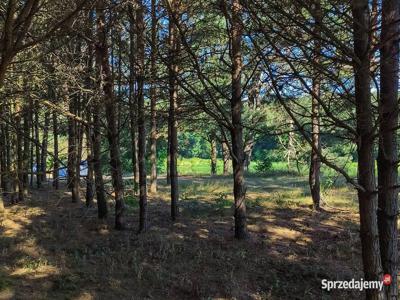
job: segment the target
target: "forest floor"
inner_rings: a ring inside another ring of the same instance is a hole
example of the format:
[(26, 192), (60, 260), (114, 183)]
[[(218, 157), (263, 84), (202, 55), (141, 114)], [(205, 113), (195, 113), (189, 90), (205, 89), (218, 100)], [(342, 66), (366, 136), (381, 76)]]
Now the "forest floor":
[(248, 177), (248, 227), (251, 235), (249, 241), (237, 241), (233, 239), (233, 223), (230, 192), (231, 179), (227, 177), (181, 177), (181, 214), (178, 222), (172, 223), (169, 218), (168, 189), (164, 180), (160, 180), (159, 194), (149, 198), (149, 230), (146, 234), (137, 235), (138, 220), (137, 203), (134, 197), (127, 196), (128, 207), (126, 216), (127, 230), (119, 232), (114, 230), (112, 212), (106, 222), (98, 222), (96, 207), (86, 208), (84, 202), (71, 204), (69, 193), (64, 190), (55, 191), (50, 188), (32, 191), (31, 196), (23, 203), (7, 207), (6, 214), (0, 221), (0, 299), (247, 299), (358, 299), (362, 296), (357, 292), (339, 290), (328, 293), (321, 290), (321, 279), (348, 279), (361, 277), (360, 248), (358, 233), (358, 220), (353, 191), (344, 187), (324, 191), (324, 197), (329, 206), (322, 212), (313, 212), (310, 208), (310, 202), (305, 179), (287, 176), (268, 178)]

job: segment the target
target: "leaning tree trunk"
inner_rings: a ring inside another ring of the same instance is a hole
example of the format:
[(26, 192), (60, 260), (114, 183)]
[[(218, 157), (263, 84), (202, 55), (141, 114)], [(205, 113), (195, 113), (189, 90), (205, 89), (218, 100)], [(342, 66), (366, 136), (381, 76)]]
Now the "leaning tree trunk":
[[(369, 27), (370, 23), (369, 16), (368, 0), (353, 0), (352, 5), (354, 40), (354, 52), (358, 61), (354, 62), (355, 84), (355, 99), (358, 141), (357, 145), (358, 163), (358, 183), (360, 187), (358, 190), (358, 194), (360, 218), (360, 232), (362, 251), (362, 255), (365, 280), (372, 281), (380, 281), (382, 274), (377, 217), (377, 189), (375, 180), (374, 159), (374, 137), (373, 115), (370, 86), (371, 81), (370, 74), (369, 45)], [(365, 291), (368, 299), (384, 299), (382, 291), (370, 289)]]
[(138, 118), (137, 122), (138, 132), (138, 152), (139, 174), (139, 203), (140, 207), (139, 220), (139, 232), (147, 231), (147, 193), (146, 170), (145, 158), (146, 152), (146, 140), (145, 123), (144, 100), (144, 77), (145, 67), (144, 63), (145, 55), (145, 38), (144, 33), (145, 29), (144, 18), (144, 7), (142, 1), (139, 1), (137, 11), (136, 9), (137, 17), (136, 23), (137, 25), (137, 83), (138, 89), (137, 93), (138, 107)]
[(156, 105), (157, 103), (155, 82), (157, 74), (156, 64), (157, 46), (157, 27), (156, 4), (156, 0), (151, 0), (151, 63), (151, 67), (150, 71), (151, 81), (150, 91), (151, 121), (150, 148), (150, 160), (151, 164), (150, 185), (150, 193), (157, 193), (157, 120)]
[(381, 256), (383, 270), (385, 274), (390, 274), (394, 281), (391, 285), (385, 288), (386, 297), (389, 299), (397, 298), (398, 294), (397, 278), (398, 260), (398, 231), (397, 227), (398, 203), (398, 160), (397, 131), (399, 110), (398, 99), (399, 77), (399, 61), (400, 15), (399, 9), (400, 7), (398, 0), (384, 0), (382, 6), (382, 21), (380, 57), (381, 61), (380, 70), (380, 101), (379, 106), (380, 118), (378, 164), (378, 184), (379, 188), (378, 199), (378, 220)]
[(98, 43), (96, 46), (97, 64), (99, 69), (100, 82), (102, 83), (103, 93), (103, 98), (107, 123), (107, 138), (109, 143), (110, 153), (110, 161), (112, 182), (115, 196), (115, 227), (118, 231), (124, 229), (124, 224), (123, 220), (124, 212), (124, 187), (122, 173), (117, 125), (115, 106), (116, 106), (113, 90), (113, 81), (110, 70), (107, 40), (107, 32), (105, 26), (106, 19), (104, 12), (105, 8), (104, 1), (100, 0), (97, 7), (97, 23)]
[[(320, 174), (321, 162), (318, 154), (321, 148), (320, 141), (320, 134), (319, 99), (317, 99), (320, 95), (320, 76), (318, 73), (318, 66), (320, 59), (321, 46), (318, 38), (315, 38), (313, 62), (315, 64), (313, 77), (312, 88), (313, 93), (312, 98), (311, 120), (312, 124), (312, 144), (310, 165), (309, 174), (309, 183), (314, 210), (319, 210), (321, 201), (320, 192)], [(319, 0), (315, 2), (314, 12), (315, 18), (314, 33), (316, 37), (320, 37), (321, 11)]]
[(178, 51), (177, 28), (172, 18), (177, 17), (172, 14), (176, 14), (176, 1), (173, 1), (172, 6), (173, 8), (171, 12), (169, 24), (169, 114), (168, 118), (169, 130), (168, 140), (169, 148), (169, 171), (171, 191), (171, 219), (175, 221), (179, 213), (178, 202), (179, 196), (178, 183), (177, 160), (178, 147), (177, 128), (177, 106), (178, 88), (177, 84), (178, 68), (177, 61)]
[(239, 239), (243, 239), (247, 237), (246, 213), (245, 195), (246, 189), (244, 179), (244, 153), (242, 116), (242, 100), (241, 96), (242, 92), (241, 83), (242, 61), (241, 45), (242, 39), (241, 12), (242, 10), (241, 5), (239, 0), (232, 0), (232, 22), (231, 27), (232, 71), (231, 75), (232, 85), (231, 108), (232, 128), (231, 127), (232, 150), (233, 180), (234, 178), (234, 194), (235, 210), (234, 214), (235, 220), (235, 237)]

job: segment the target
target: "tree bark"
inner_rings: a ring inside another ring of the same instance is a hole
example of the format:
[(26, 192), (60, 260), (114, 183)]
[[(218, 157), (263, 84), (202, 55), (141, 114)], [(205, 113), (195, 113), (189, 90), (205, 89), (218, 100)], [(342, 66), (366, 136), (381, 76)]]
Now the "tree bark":
[(242, 114), (242, 101), (241, 97), (242, 91), (241, 83), (242, 61), (241, 45), (242, 39), (241, 14), (242, 8), (239, 0), (232, 0), (232, 17), (231, 32), (232, 70), (231, 74), (232, 86), (231, 107), (232, 129), (231, 127), (232, 150), (233, 180), (234, 178), (234, 194), (235, 210), (234, 214), (235, 220), (235, 238), (240, 239), (244, 239), (247, 237), (246, 210), (245, 198), (246, 190), (244, 179), (244, 156), (243, 133), (243, 128), (241, 116)]
[[(312, 85), (312, 89), (313, 93), (312, 98), (311, 118), (312, 126), (312, 144), (310, 165), (309, 174), (309, 183), (314, 210), (319, 210), (321, 205), (320, 188), (320, 174), (321, 162), (318, 154), (321, 150), (320, 139), (320, 129), (319, 104), (318, 99), (320, 96), (320, 77), (317, 65), (319, 65), (321, 48), (320, 41), (316, 37), (314, 46), (313, 62), (314, 64), (314, 75)], [(319, 0), (315, 2), (314, 13), (315, 24), (313, 30), (316, 36), (320, 36), (320, 25), (322, 21), (320, 2)]]
[(216, 175), (217, 173), (217, 145), (216, 141), (215, 136), (213, 133), (210, 140), (210, 153), (211, 171), (211, 175)]
[(101, 138), (102, 140), (101, 131), (101, 125), (100, 116), (101, 106), (99, 99), (95, 98), (92, 108), (93, 110), (93, 130), (92, 134), (93, 148), (93, 168), (95, 179), (95, 185), (96, 195), (98, 210), (98, 215), (99, 219), (103, 219), (107, 218), (108, 212), (107, 202), (105, 197), (103, 175), (102, 171), (101, 152)]
[(41, 179), (44, 183), (47, 179), (47, 175), (46, 177), (47, 171), (47, 160), (48, 140), (48, 134), (50, 122), (50, 112), (46, 110), (45, 115), (42, 140), (41, 147), (41, 161), (40, 166), (41, 172)]
[(52, 115), (53, 125), (53, 147), (54, 149), (53, 153), (54, 157), (53, 172), (53, 186), (57, 191), (59, 188), (59, 171), (60, 165), (59, 161), (58, 136), (59, 132), (58, 131), (58, 119), (57, 114), (54, 110)]
[[(92, 129), (89, 125), (85, 128), (86, 140), (87, 162), (87, 166), (86, 189), (86, 193), (85, 197), (86, 201), (86, 206), (90, 207), (93, 203), (94, 195), (94, 166), (93, 160), (92, 133)], [(91, 113), (90, 109), (87, 109), (87, 119), (90, 124), (91, 121)]]
[(378, 185), (379, 189), (378, 198), (378, 221), (381, 257), (383, 270), (385, 274), (390, 274), (393, 279), (393, 283), (389, 286), (385, 288), (386, 297), (389, 299), (397, 298), (398, 294), (397, 280), (398, 260), (398, 248), (397, 244), (398, 238), (397, 220), (398, 208), (398, 178), (397, 163), (398, 159), (397, 132), (399, 108), (398, 103), (399, 73), (399, 65), (400, 11), (400, 6), (398, 0), (384, 0), (382, 3), (382, 23), (380, 57), (381, 61), (380, 70), (380, 93), (379, 114), (380, 126), (379, 131), (378, 170)]
[(151, 68), (150, 72), (151, 78), (150, 94), (151, 116), (150, 152), (151, 169), (150, 180), (150, 193), (157, 193), (157, 117), (156, 106), (157, 102), (156, 95), (156, 89), (155, 82), (157, 74), (156, 64), (157, 46), (157, 27), (156, 4), (156, 0), (151, 0), (151, 64)]
[(146, 140), (145, 123), (144, 100), (144, 78), (145, 40), (144, 32), (145, 30), (144, 17), (144, 9), (142, 1), (139, 1), (137, 11), (136, 9), (137, 39), (137, 63), (138, 67), (137, 72), (137, 83), (138, 89), (137, 93), (138, 107), (138, 118), (137, 122), (138, 132), (138, 152), (139, 174), (139, 203), (140, 207), (139, 220), (139, 232), (147, 231), (147, 193), (146, 170), (145, 158), (146, 152)]
[(169, 150), (170, 162), (169, 166), (171, 194), (171, 219), (175, 221), (179, 213), (178, 203), (179, 197), (177, 163), (178, 144), (177, 131), (177, 115), (176, 117), (177, 109), (178, 87), (177, 83), (178, 69), (177, 61), (178, 59), (178, 51), (177, 28), (172, 18), (177, 17), (172, 15), (176, 13), (177, 4), (175, 0), (172, 3), (172, 10), (169, 22), (169, 114), (168, 118), (169, 128), (169, 133), (168, 137), (169, 143)]
[(28, 103), (23, 106), (23, 134), (24, 138), (23, 153), (23, 161), (22, 165), (23, 169), (22, 180), (23, 193), (25, 197), (28, 196), (29, 176), (29, 158), (31, 145), (30, 136), (30, 131), (32, 115), (32, 108), (31, 103)]
[[(77, 123), (74, 119), (70, 118), (68, 120), (68, 149), (67, 178), (68, 178), (67, 183), (68, 187), (71, 191), (72, 197), (71, 199), (74, 203), (79, 201), (80, 197), (79, 192), (79, 187), (77, 178), (79, 174), (76, 167), (78, 159), (78, 147), (77, 143), (78, 143)], [(75, 94), (69, 101), (69, 112), (72, 114), (76, 114), (77, 110), (77, 100)], [(64, 88), (64, 93), (67, 93), (67, 87)]]
[(35, 123), (34, 128), (35, 140), (35, 144), (36, 172), (36, 182), (37, 188), (41, 188), (42, 182), (41, 174), (40, 173), (41, 169), (40, 167), (41, 163), (40, 159), (41, 157), (40, 153), (39, 126), (39, 106), (37, 102), (35, 105)]
[[(369, 24), (370, 26), (368, 0), (353, 0), (352, 5), (354, 45), (354, 52), (358, 60), (354, 62), (355, 84), (355, 99), (358, 141), (357, 145), (358, 161), (358, 183), (362, 188), (358, 189), (359, 208), (360, 216), (360, 232), (362, 251), (363, 267), (365, 276), (365, 280), (373, 280), (377, 281), (382, 280), (382, 270), (378, 230), (377, 215), (376, 213), (378, 208), (374, 166), (373, 113), (372, 109), (370, 85), (371, 81), (370, 74), (369, 45)], [(365, 291), (368, 299), (384, 299), (383, 291), (370, 289)]]
[(107, 138), (109, 143), (110, 153), (110, 161), (112, 182), (115, 196), (115, 227), (118, 231), (124, 229), (124, 187), (122, 173), (117, 125), (115, 106), (116, 106), (113, 90), (113, 81), (110, 70), (107, 40), (107, 31), (105, 27), (105, 23), (106, 21), (104, 12), (105, 8), (104, 1), (100, 0), (97, 7), (97, 24), (98, 42), (96, 46), (97, 63), (100, 70), (99, 74), (102, 85), (103, 93), (103, 98), (107, 123)]
[(225, 141), (224, 140), (221, 144), (222, 148), (223, 162), (223, 174), (224, 176), (229, 175), (229, 163), (230, 155), (229, 148)]
[(23, 140), (22, 121), (22, 117), (23, 113), (21, 105), (18, 100), (16, 100), (15, 109), (15, 142), (16, 160), (15, 164), (16, 170), (16, 177), (15, 177), (17, 189), (17, 195), (18, 202), (24, 201), (23, 182)]
[(129, 87), (129, 104), (130, 126), (132, 157), (133, 185), (135, 195), (138, 193), (139, 183), (139, 176), (138, 153), (137, 123), (137, 97), (135, 84), (136, 82), (136, 48), (137, 48), (135, 39), (136, 27), (136, 21), (135, 10), (132, 4), (129, 8), (130, 20), (130, 28), (129, 32), (130, 38), (130, 54), (129, 58), (130, 62)]

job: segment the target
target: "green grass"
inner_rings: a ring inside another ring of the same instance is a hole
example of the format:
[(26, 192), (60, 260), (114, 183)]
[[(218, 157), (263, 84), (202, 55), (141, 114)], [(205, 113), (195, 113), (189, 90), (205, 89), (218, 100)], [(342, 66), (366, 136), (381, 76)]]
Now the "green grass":
[[(179, 158), (178, 161), (178, 173), (181, 175), (209, 175), (211, 172), (211, 163), (210, 159), (192, 158)], [(222, 174), (223, 170), (223, 162), (220, 158), (217, 162), (217, 174)]]
[[(194, 158), (178, 158), (178, 172), (180, 175), (187, 176), (189, 175), (198, 176), (210, 175), (211, 171), (211, 166), (210, 159)], [(262, 174), (264, 176), (272, 175), (276, 176), (285, 175), (308, 176), (308, 164), (300, 164), (300, 173), (299, 173), (295, 162), (292, 162), (289, 170), (286, 160), (280, 162), (273, 162), (271, 168)], [(343, 181), (337, 172), (322, 164), (322, 179), (323, 183), (329, 186), (334, 183), (343, 183)], [(346, 172), (353, 178), (357, 177), (357, 162), (349, 162), (345, 167)], [(249, 167), (248, 176), (260, 176), (259, 172), (256, 171), (257, 161), (252, 161)], [(217, 175), (221, 175), (223, 172), (223, 163), (222, 159), (217, 159)], [(229, 162), (229, 172), (232, 172), (231, 162)]]

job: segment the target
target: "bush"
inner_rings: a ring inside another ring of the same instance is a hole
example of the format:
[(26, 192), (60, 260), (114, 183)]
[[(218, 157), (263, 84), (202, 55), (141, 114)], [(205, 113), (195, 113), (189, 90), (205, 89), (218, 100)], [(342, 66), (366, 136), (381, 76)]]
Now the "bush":
[(264, 173), (271, 170), (273, 162), (278, 161), (279, 161), (279, 156), (278, 158), (274, 150), (262, 150), (262, 154), (258, 156), (260, 157), (259, 158), (255, 167), (256, 171), (260, 173)]

